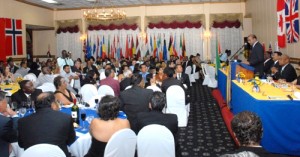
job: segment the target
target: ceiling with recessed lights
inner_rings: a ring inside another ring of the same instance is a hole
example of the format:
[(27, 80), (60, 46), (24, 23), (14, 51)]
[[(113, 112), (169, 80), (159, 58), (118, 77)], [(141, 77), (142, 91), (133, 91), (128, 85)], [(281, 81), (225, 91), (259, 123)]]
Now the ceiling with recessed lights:
[[(204, 3), (214, 3), (218, 2), (222, 3), (233, 2), (241, 2), (246, 0), (100, 0), (99, 6), (116, 6), (120, 7), (135, 6), (160, 5), (181, 4), (185, 4)], [(44, 1), (49, 1), (47, 0), (17, 0), (17, 1), (35, 5), (52, 9), (75, 9), (86, 8), (94, 6), (95, 2), (95, 0), (50, 0), (50, 2), (52, 1), (56, 1), (57, 3), (49, 3)]]

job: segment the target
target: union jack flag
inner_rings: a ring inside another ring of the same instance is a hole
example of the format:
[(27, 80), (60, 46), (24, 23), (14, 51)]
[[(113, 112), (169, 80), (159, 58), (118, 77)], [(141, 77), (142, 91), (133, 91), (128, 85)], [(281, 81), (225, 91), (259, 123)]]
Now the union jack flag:
[(299, 38), (299, 23), (298, 6), (298, 0), (285, 0), (285, 15), (286, 31), (288, 43), (293, 43), (298, 42)]

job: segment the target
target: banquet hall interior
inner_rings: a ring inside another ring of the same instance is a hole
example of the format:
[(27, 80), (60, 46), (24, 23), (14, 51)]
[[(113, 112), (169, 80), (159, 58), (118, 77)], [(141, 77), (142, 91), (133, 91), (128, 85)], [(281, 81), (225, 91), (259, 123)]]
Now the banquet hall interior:
[(299, 16), (298, 12), (299, 0), (0, 0), (0, 157), (61, 156), (90, 157), (95, 156), (184, 157), (249, 156), (300, 156), (300, 71)]

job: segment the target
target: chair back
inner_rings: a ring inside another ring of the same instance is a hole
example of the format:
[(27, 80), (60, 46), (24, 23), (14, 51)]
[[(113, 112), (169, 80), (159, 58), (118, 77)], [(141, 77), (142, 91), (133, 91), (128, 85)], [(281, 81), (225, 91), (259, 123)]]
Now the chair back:
[(36, 88), (39, 89), (40, 89), (44, 92), (55, 92), (56, 90), (56, 89), (53, 83), (47, 82), (42, 85)]
[(28, 80), (32, 81), (32, 82), (35, 88), (36, 87), (37, 87), (39, 83), (39, 81), (37, 79), (36, 75), (32, 73), (29, 73), (23, 77), (24, 80)]
[(136, 148), (137, 138), (136, 134), (130, 129), (122, 129), (113, 134), (111, 138), (109, 140), (106, 146), (104, 153), (104, 157), (134, 157)]
[(185, 93), (181, 86), (176, 85), (172, 85), (167, 89), (166, 94), (167, 104), (166, 109), (166, 113), (172, 113), (177, 115), (178, 119), (178, 125), (179, 127), (183, 127), (187, 126), (188, 116), (188, 111), (185, 104)]
[(38, 144), (33, 146), (32, 146), (25, 150), (21, 157), (66, 157), (66, 156), (62, 150), (57, 146), (49, 144)]
[(107, 85), (101, 85), (98, 89), (98, 95), (103, 96), (108, 95), (115, 96), (113, 89), (109, 86)]
[(81, 94), (82, 98), (83, 101), (88, 103), (92, 97), (98, 95), (97, 89), (94, 85), (90, 84), (84, 84), (86, 85), (82, 86), (79, 93)]
[(175, 149), (174, 138), (170, 130), (164, 126), (155, 124), (151, 124), (146, 126), (139, 131), (137, 138), (137, 148), (138, 156), (141, 157), (160, 157), (158, 156), (165, 157), (175, 157)]
[(150, 89), (154, 91), (152, 92), (158, 92), (156, 91), (161, 92), (163, 91), (158, 87), (156, 86), (149, 86), (145, 89)]
[(185, 72), (189, 77), (191, 85), (190, 83), (191, 86), (193, 81), (194, 83), (195, 81), (195, 79), (193, 73), (192, 75), (192, 70), (191, 66), (187, 66), (185, 70)]
[(203, 85), (208, 85), (208, 87), (215, 88), (217, 87), (217, 82), (215, 78), (215, 68), (212, 66), (207, 65), (209, 64), (203, 64), (203, 65), (202, 69), (204, 74), (204, 78)]

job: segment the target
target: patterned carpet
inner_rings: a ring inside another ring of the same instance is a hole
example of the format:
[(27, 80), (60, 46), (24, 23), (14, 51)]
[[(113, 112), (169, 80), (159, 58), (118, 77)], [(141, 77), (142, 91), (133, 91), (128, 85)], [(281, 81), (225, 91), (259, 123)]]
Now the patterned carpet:
[(211, 94), (211, 90), (206, 86), (202, 86), (202, 81), (197, 83), (193, 84), (191, 91), (191, 109), (188, 123), (187, 127), (179, 129), (179, 141), (183, 157), (216, 157), (234, 149), (234, 143), (229, 134), (226, 127), (221, 115), (219, 108)]

